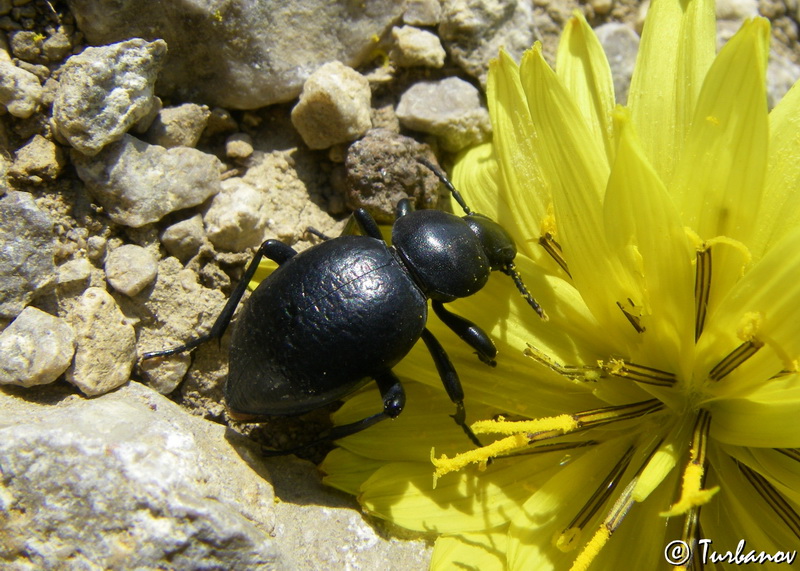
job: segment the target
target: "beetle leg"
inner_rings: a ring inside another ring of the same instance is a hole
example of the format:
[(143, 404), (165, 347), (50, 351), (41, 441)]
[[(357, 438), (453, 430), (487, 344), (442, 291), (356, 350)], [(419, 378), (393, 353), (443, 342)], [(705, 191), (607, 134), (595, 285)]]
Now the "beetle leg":
[(196, 347), (214, 338), (221, 338), (228, 326), (249, 282), (257, 269), (261, 258), (266, 257), (281, 265), (298, 253), (293, 248), (277, 240), (271, 239), (263, 242), (248, 265), (244, 274), (224, 306), (209, 332), (185, 344), (171, 349), (144, 353), (141, 360), (146, 360), (151, 358), (168, 356), (186, 351)]
[(371, 215), (367, 211), (362, 208), (360, 208), (353, 212), (353, 219), (360, 230), (367, 236), (381, 240), (383, 240), (382, 234), (377, 224)]
[(478, 326), (465, 318), (451, 312), (446, 309), (441, 301), (433, 300), (432, 305), (434, 311), (441, 321), (455, 333), (465, 342), (473, 348), (481, 361), (491, 366), (496, 366), (495, 358), (497, 353), (497, 349), (489, 336)]
[(451, 416), (476, 446), (481, 447), (482, 445), (471, 429), (466, 423), (466, 416), (463, 402), (464, 394), (460, 380), (456, 371), (443, 347), (430, 331), (424, 328), (421, 337), (433, 359), (445, 389), (451, 401), (456, 404), (456, 413)]
[(286, 450), (262, 450), (263, 454), (268, 457), (285, 455), (295, 453), (311, 446), (340, 439), (362, 431), (381, 421), (398, 416), (404, 408), (406, 399), (404, 390), (399, 379), (390, 369), (373, 377), (377, 383), (383, 402), (383, 411), (365, 418), (358, 421), (334, 427), (323, 437), (297, 447)]

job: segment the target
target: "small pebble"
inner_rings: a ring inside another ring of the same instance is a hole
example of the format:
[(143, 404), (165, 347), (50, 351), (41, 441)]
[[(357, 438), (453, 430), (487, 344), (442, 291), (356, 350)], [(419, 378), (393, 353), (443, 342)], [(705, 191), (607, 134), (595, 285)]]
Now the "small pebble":
[(135, 296), (155, 280), (158, 269), (157, 261), (147, 249), (136, 245), (128, 244), (119, 247), (110, 252), (106, 259), (105, 268), (106, 275), (109, 283), (115, 290), (128, 296)]
[(406, 7), (403, 16), (403, 22), (410, 25), (419, 26), (434, 26), (439, 23), (442, 11), (442, 6), (439, 0), (407, 0)]
[(157, 115), (147, 131), (146, 138), (152, 143), (168, 148), (181, 147), (195, 147), (206, 127), (210, 114), (208, 106), (187, 103), (176, 107), (168, 107), (161, 110)]
[(246, 159), (251, 156), (254, 150), (252, 139), (249, 134), (238, 132), (229, 136), (226, 141), (226, 156), (232, 160), (239, 161)]
[(60, 285), (70, 285), (88, 281), (90, 277), (93, 267), (91, 263), (85, 258), (76, 258), (65, 263), (58, 267), (57, 283)]
[(169, 253), (183, 262), (185, 262), (197, 254), (205, 238), (205, 233), (202, 216), (199, 214), (171, 225), (164, 230), (160, 238), (162, 243)]
[(45, 181), (54, 181), (65, 166), (65, 159), (62, 150), (53, 142), (37, 134), (25, 145), (18, 150), (13, 164), (9, 171), (9, 175), (17, 180), (28, 181), (36, 184)]
[(482, 142), (489, 138), (491, 131), (491, 124), (488, 111), (481, 106), (479, 90), (471, 84), (457, 77), (450, 77), (439, 81), (427, 81), (416, 83), (402, 95), (397, 110), (397, 115), (402, 125), (407, 128), (432, 134), (440, 138), (443, 147), (451, 153)]
[(401, 67), (413, 67), (418, 66), (436, 68), (441, 68), (444, 64), (446, 53), (438, 37), (433, 33), (410, 26), (392, 28), (392, 35), (394, 42), (391, 54), (392, 61)]
[(72, 365), (67, 371), (67, 380), (89, 396), (104, 394), (128, 382), (136, 357), (136, 337), (134, 329), (128, 322), (113, 297), (103, 289), (91, 286), (84, 292), (74, 310), (71, 319), (76, 336), (77, 349)]
[(371, 91), (367, 79), (356, 71), (339, 62), (331, 62), (320, 67), (306, 80), (299, 101), (291, 113), (291, 121), (310, 149), (324, 149), (336, 144), (354, 140), (365, 133), (371, 126)]
[(4, 356), (0, 362), (0, 384), (11, 384), (26, 387), (51, 383), (63, 373), (71, 363), (75, 350), (75, 334), (65, 320), (55, 317), (29, 305), (19, 315), (0, 335), (0, 354)]

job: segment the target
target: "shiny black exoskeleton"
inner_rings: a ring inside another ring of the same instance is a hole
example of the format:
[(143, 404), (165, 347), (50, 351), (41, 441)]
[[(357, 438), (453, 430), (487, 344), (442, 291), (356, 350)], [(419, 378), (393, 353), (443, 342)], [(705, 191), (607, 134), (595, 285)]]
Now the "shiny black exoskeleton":
[(513, 265), (517, 250), (511, 237), (497, 222), (471, 211), (441, 170), (426, 161), (419, 161), (438, 174), (467, 215), (462, 217), (436, 210), (414, 211), (409, 200), (400, 201), (392, 234), (392, 246), (386, 245), (373, 218), (364, 210), (355, 211), (354, 219), (364, 235), (347, 235), (327, 240), (301, 253), (274, 239), (263, 242), (209, 333), (175, 349), (144, 354), (143, 359), (169, 355), (188, 350), (208, 340), (221, 337), (260, 261), (265, 256), (280, 266), (256, 288), (239, 313), (230, 344), (229, 373), (224, 393), (231, 416), (242, 420), (275, 415), (299, 415), (335, 401), (375, 379), (383, 399), (383, 411), (359, 421), (333, 428), (324, 440), (334, 440), (358, 432), (382, 420), (398, 416), (406, 403), (404, 391), (392, 368), (404, 358), (421, 337), (429, 351), (449, 397), (457, 407), (453, 417), (476, 445), (481, 444), (466, 424), (462, 389), (458, 375), (440, 343), (426, 327), (428, 298), (437, 316), (475, 350), (481, 360), (493, 366), (497, 350), (488, 335), (473, 323), (448, 311), (442, 304), (477, 293), (486, 283), (493, 269), (510, 275), (521, 293), (541, 317), (545, 315), (527, 291)]

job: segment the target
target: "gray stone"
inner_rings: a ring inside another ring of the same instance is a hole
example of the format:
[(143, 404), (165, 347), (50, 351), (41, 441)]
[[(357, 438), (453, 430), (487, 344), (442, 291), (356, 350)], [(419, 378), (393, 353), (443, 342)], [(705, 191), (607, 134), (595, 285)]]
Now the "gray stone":
[(146, 137), (149, 142), (168, 148), (183, 146), (188, 147), (195, 147), (201, 136), (210, 116), (210, 112), (207, 106), (188, 103), (179, 106), (164, 108), (159, 112), (147, 130)]
[(405, 11), (403, 15), (403, 22), (410, 25), (419, 26), (434, 26), (438, 24), (440, 20), (442, 9), (441, 4), (439, 0), (407, 0)]
[(319, 197), (313, 197), (318, 191), (309, 180), (316, 176), (316, 160), (310, 153), (292, 149), (270, 153), (255, 151), (248, 163), (249, 167), (243, 177), (233, 177), (223, 181), (224, 191), (214, 198), (204, 216), (204, 222), (208, 239), (218, 248), (235, 252), (250, 247), (256, 247), (267, 238), (276, 238), (289, 243), (296, 242), (307, 226), (311, 226), (323, 232), (337, 234), (342, 228), (319, 205)]
[(215, 0), (194, 0), (189, 13), (180, 5), (168, 6), (161, 0), (117, 0), (113, 10), (93, 0), (71, 0), (70, 6), (80, 29), (92, 45), (103, 45), (132, 37), (163, 38), (170, 47), (170, 53), (159, 81), (159, 94), (183, 101), (201, 101), (208, 104), (237, 109), (253, 109), (294, 99), (310, 74), (322, 64), (336, 60), (355, 68), (373, 56), (376, 37), (382, 37), (403, 12), (403, 3), (395, 0), (371, 0), (364, 5), (324, 0), (244, 0), (221, 4)]
[(70, 285), (74, 284), (87, 283), (91, 275), (93, 268), (92, 264), (85, 258), (76, 258), (65, 263), (58, 267), (57, 283), (60, 285)]
[(759, 4), (758, 0), (716, 0), (715, 9), (717, 18), (721, 20), (730, 20), (740, 22), (746, 18), (758, 16), (758, 12)]
[(433, 172), (419, 163), (417, 159), (423, 156), (435, 164), (436, 159), (429, 147), (410, 138), (384, 129), (372, 129), (366, 136), (349, 147), (345, 159), (346, 173), (346, 204), (351, 209), (364, 208), (380, 223), (390, 223), (394, 221), (396, 206), (401, 199), (412, 198), (416, 208), (435, 208), (438, 202), (440, 182)]
[(75, 338), (73, 329), (63, 320), (30, 306), (24, 309), (19, 315), (0, 335), (0, 355), (4, 355), (0, 363), (0, 384), (11, 384), (29, 387), (53, 382), (66, 370), (72, 359), (75, 349)]
[(0, 201), (0, 319), (11, 319), (16, 317), (35, 296), (53, 284), (55, 278), (53, 221), (49, 216), (37, 207), (31, 195), (25, 192), (9, 191)]
[(86, 395), (93, 396), (104, 394), (128, 382), (136, 356), (135, 346), (136, 340), (134, 329), (127, 321), (113, 297), (101, 288), (90, 287), (82, 295), (71, 318), (76, 337), (77, 347), (73, 364), (67, 371), (67, 380), (76, 386)]
[(109, 283), (115, 290), (128, 296), (135, 296), (155, 280), (158, 269), (158, 264), (156, 259), (150, 251), (138, 245), (126, 244), (111, 251), (106, 258), (105, 271)]
[(356, 71), (338, 62), (332, 62), (322, 66), (311, 75), (305, 83), (298, 104), (292, 109), (291, 118), (293, 124), (310, 149), (324, 149), (336, 144), (352, 141), (367, 131), (371, 126), (370, 112), (371, 108), (371, 91), (367, 79)]
[(607, 56), (611, 70), (614, 86), (616, 102), (620, 104), (625, 104), (638, 52), (639, 42), (639, 37), (632, 28), (622, 23), (610, 22), (597, 27), (595, 32)]
[(70, 54), (73, 46), (69, 36), (60, 26), (51, 36), (44, 40), (42, 47), (43, 52), (46, 59), (52, 62), (58, 62), (62, 60)]
[(444, 64), (446, 53), (437, 36), (430, 32), (411, 26), (405, 26), (392, 28), (393, 45), (391, 56), (392, 61), (400, 67), (410, 67), (419, 66), (437, 68), (441, 68)]
[(440, 138), (442, 145), (446, 150), (454, 152), (487, 140), (491, 132), (491, 124), (487, 110), (481, 106), (479, 90), (471, 84), (456, 77), (450, 77), (439, 81), (429, 81), (416, 83), (402, 95), (397, 108), (397, 115), (402, 125), (407, 128), (432, 134)]
[(66, 162), (62, 150), (53, 142), (37, 134), (25, 145), (17, 150), (15, 160), (8, 174), (15, 179), (35, 184), (45, 181), (54, 181), (61, 172)]
[[(225, 299), (222, 292), (205, 287), (198, 282), (198, 276), (194, 271), (184, 268), (176, 258), (169, 257), (160, 262), (156, 282), (144, 303), (126, 307), (126, 311), (140, 318), (138, 349), (139, 353), (170, 348), (189, 341), (209, 330), (214, 320), (224, 305)], [(174, 391), (185, 376), (192, 359), (187, 352), (164, 359), (153, 359), (141, 362), (140, 368), (151, 387), (164, 395)], [(218, 413), (222, 414), (221, 405), (217, 402)]]
[(101, 153), (94, 157), (76, 155), (73, 159), (78, 175), (86, 184), (88, 189), (115, 222), (126, 226), (139, 227), (159, 220), (170, 212), (198, 205), (220, 190), (220, 175), (223, 169), (222, 163), (216, 157), (191, 148), (181, 147), (170, 149), (148, 144), (125, 134), (120, 141), (108, 145)]
[(231, 159), (238, 161), (244, 160), (248, 158), (252, 155), (254, 149), (252, 139), (247, 133), (235, 133), (226, 138), (226, 156)]
[(203, 220), (201, 214), (196, 215), (171, 225), (164, 230), (160, 238), (162, 243), (170, 254), (185, 262), (197, 254), (205, 239), (205, 230), (203, 224)]
[(156, 78), (167, 50), (166, 43), (160, 39), (150, 43), (139, 38), (96, 48), (88, 48), (81, 53), (69, 58), (62, 68), (60, 83), (54, 100), (52, 121), (57, 131), (70, 145), (86, 155), (95, 155), (110, 143), (119, 140), (132, 125), (148, 114), (153, 104), (153, 90)]
[(42, 99), (43, 91), (40, 81), (37, 76), (16, 66), (9, 61), (0, 59), (0, 104), (4, 105), (10, 114), (23, 119), (31, 116), (37, 109)]
[(91, 400), (75, 395), (63, 398), (56, 404), (42, 404), (0, 392), (0, 464), (4, 467), (0, 488), (0, 518), (4, 523), (3, 561), (13, 569), (276, 569), (279, 561), (276, 542), (269, 536), (275, 524), (273, 489), (264, 481), (265, 469), (259, 464), (257, 448), (225, 427), (192, 416), (167, 399), (134, 382), (116, 392)]
[(237, 176), (222, 182), (222, 191), (214, 197), (204, 216), (204, 223), (208, 239), (219, 249), (236, 252), (258, 247), (264, 239), (269, 217), (267, 196)]
[(442, 0), (443, 9), (439, 29), (439, 35), (453, 61), (466, 72), (479, 80), (485, 89), (489, 60), (496, 58), (501, 47), (507, 50), (517, 62), (524, 51), (530, 48), (536, 38), (533, 8), (533, 3), (514, 0)]

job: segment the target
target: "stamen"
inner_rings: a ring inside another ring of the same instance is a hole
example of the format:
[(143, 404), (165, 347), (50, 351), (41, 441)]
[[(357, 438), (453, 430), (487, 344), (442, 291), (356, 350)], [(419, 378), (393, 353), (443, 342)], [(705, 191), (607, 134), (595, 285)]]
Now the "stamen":
[(722, 379), (755, 354), (760, 348), (764, 346), (763, 342), (755, 338), (753, 338), (740, 345), (719, 362), (709, 373), (709, 379), (713, 381), (718, 381)]
[(628, 379), (633, 381), (657, 386), (670, 387), (677, 383), (677, 376), (673, 373), (618, 359), (613, 359), (607, 364), (601, 362), (601, 368), (607, 373), (612, 376)]
[(636, 403), (595, 409), (577, 413), (524, 421), (507, 421), (502, 419), (477, 421), (470, 426), (476, 434), (494, 433), (510, 435), (485, 446), (459, 454), (451, 458), (444, 455), (436, 459), (434, 450), (431, 451), (431, 460), (435, 467), (434, 478), (434, 486), (438, 478), (448, 473), (460, 470), (470, 464), (486, 465), (489, 460), (495, 457), (514, 453), (519, 450), (526, 449), (529, 445), (569, 433), (577, 432), (620, 421), (632, 419), (662, 410), (665, 404), (656, 399)]
[(695, 341), (697, 341), (702, 333), (706, 316), (711, 286), (712, 266), (710, 246), (705, 245), (697, 251), (696, 262), (696, 273), (694, 293), (695, 301)]
[(544, 249), (554, 260), (570, 278), (572, 277), (569, 271), (567, 263), (563, 256), (563, 252), (560, 245), (553, 237), (551, 233), (547, 232), (539, 238), (539, 243)]
[(705, 474), (706, 455), (711, 417), (711, 413), (702, 408), (698, 414), (693, 431), (692, 439), (689, 452), (690, 460), (684, 471), (683, 478), (681, 496), (679, 500), (671, 506), (669, 510), (660, 514), (664, 517), (686, 514), (691, 508), (707, 503), (720, 490), (719, 486), (709, 489), (703, 489), (703, 485)]
[(798, 515), (781, 494), (771, 485), (767, 479), (747, 466), (737, 461), (736, 461), (738, 468), (753, 487), (784, 523), (799, 540), (800, 538), (800, 515)]
[[(618, 300), (616, 304), (623, 313), (626, 318), (638, 333), (642, 333), (646, 331), (646, 329), (641, 323), (641, 317), (632, 313), (626, 309)], [(628, 297), (628, 303), (630, 304), (631, 308), (635, 309), (636, 307), (633, 301)]]
[[(701, 536), (700, 533), (700, 514), (701, 506), (697, 505), (692, 507), (685, 515), (682, 536), (682, 545), (689, 550), (691, 557), (691, 562), (690, 566), (693, 571), (702, 571), (705, 567), (703, 560), (698, 554), (697, 545)], [(705, 486), (707, 471), (704, 469), (700, 486)], [(684, 564), (683, 568), (687, 568)]]
[(525, 450), (520, 450), (496, 457), (499, 459), (546, 453), (553, 452), (561, 452), (585, 447), (596, 446), (600, 442), (595, 440), (587, 440), (583, 441), (572, 441), (557, 443), (550, 443), (526, 448)]
[(615, 531), (616, 531), (623, 520), (634, 503), (632, 496), (632, 491), (635, 484), (635, 478), (626, 487), (590, 541), (585, 545), (583, 550), (573, 563), (570, 571), (585, 571), (596, 557)]
[(776, 448), (774, 450), (783, 454), (787, 456), (793, 460), (800, 462), (800, 449), (794, 448)]
[(533, 359), (557, 373), (572, 380), (585, 381), (583, 382), (597, 381), (601, 375), (601, 371), (595, 367), (583, 366), (574, 366), (564, 365), (556, 361), (543, 352), (529, 344), (523, 352), (524, 355)]
[(621, 477), (629, 465), (633, 455), (634, 447), (630, 446), (625, 453), (600, 484), (579, 512), (560, 534), (554, 539), (554, 544), (560, 551), (565, 552), (573, 550), (576, 546), (580, 533), (602, 507), (617, 487)]

